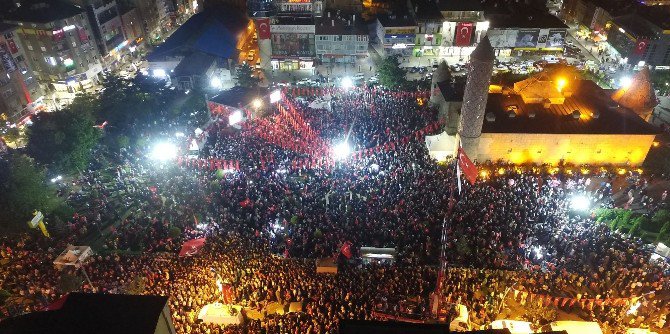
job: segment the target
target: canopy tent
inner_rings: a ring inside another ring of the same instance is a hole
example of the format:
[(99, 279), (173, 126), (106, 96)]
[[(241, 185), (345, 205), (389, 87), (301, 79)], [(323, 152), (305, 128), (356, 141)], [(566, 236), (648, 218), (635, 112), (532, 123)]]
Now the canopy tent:
[(242, 307), (237, 305), (224, 304), (218, 303), (206, 304), (200, 311), (197, 318), (206, 323), (213, 323), (224, 326), (229, 325), (239, 325), (243, 323), (244, 319), (241, 311)]
[(388, 248), (366, 247), (361, 247), (360, 251), (361, 257), (365, 262), (376, 261), (387, 261), (394, 262), (397, 252), (395, 248)]
[(426, 146), (428, 150), (430, 157), (436, 160), (440, 161), (444, 161), (450, 156), (454, 156), (455, 150), (457, 144), (456, 137), (448, 135), (445, 131), (441, 133), (436, 135), (430, 136), (425, 137)]
[(60, 269), (66, 266), (73, 266), (79, 268), (81, 265), (93, 252), (90, 246), (78, 246), (68, 245), (66, 248), (53, 262), (56, 267)]
[(597, 322), (577, 321), (556, 321), (549, 324), (552, 331), (564, 331), (568, 334), (581, 334), (585, 333), (594, 334), (603, 334), (602, 330)]
[(187, 256), (191, 256), (199, 253), (200, 249), (204, 246), (205, 240), (205, 238), (197, 238), (199, 239), (194, 239), (184, 242), (180, 251), (179, 256), (180, 257)]
[(529, 322), (512, 320), (502, 319), (500, 320), (496, 320), (491, 323), (490, 326), (491, 329), (508, 329), (511, 334), (530, 334), (535, 332), (531, 328), (531, 323)]
[(331, 258), (324, 258), (320, 259), (316, 259), (316, 272), (319, 273), (337, 274), (338, 270), (337, 265), (333, 259)]

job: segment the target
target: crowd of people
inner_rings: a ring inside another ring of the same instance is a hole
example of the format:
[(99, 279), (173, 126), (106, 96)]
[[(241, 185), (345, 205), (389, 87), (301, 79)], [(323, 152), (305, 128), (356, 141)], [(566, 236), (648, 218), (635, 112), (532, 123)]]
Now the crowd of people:
[[(129, 151), (120, 166), (104, 173), (92, 171), (77, 182), (83, 190), (71, 190), (70, 198), (91, 204), (69, 222), (69, 232), (51, 240), (32, 235), (1, 239), (0, 288), (12, 294), (2, 309), (2, 317), (40, 310), (71, 290), (112, 293), (142, 293), (168, 296), (173, 321), (178, 333), (336, 333), (341, 319), (379, 319), (382, 314), (416, 318), (432, 318), (431, 299), (437, 296), (444, 310), (458, 304), (468, 307), (472, 324), (485, 325), (503, 315), (520, 318), (536, 306), (524, 293), (574, 299), (624, 298), (641, 302), (636, 314), (627, 312), (631, 305), (599, 305), (590, 309), (573, 302), (540, 306), (599, 322), (614, 332), (624, 327), (648, 326), (664, 331), (664, 318), (668, 311), (668, 266), (650, 261), (650, 249), (640, 241), (609, 230), (606, 225), (595, 222), (589, 214), (571, 212), (570, 198), (576, 194), (598, 194), (593, 205), (612, 206), (610, 177), (601, 178), (606, 185), (598, 187), (589, 176), (502, 165), (484, 167), (497, 170), (457, 193), (453, 185), (457, 176), (453, 163), (437, 163), (429, 155), (422, 136), (385, 150), (338, 161), (335, 165), (289, 169), (291, 161), (306, 155), (267, 141), (251, 130), (259, 120), (248, 120), (249, 124), (236, 131), (219, 122), (210, 126), (200, 157), (204, 159), (224, 159), (240, 161), (240, 170), (222, 171), (148, 162)], [(312, 108), (317, 97), (285, 96), (283, 103), (291, 103), (305, 123), (326, 143), (337, 143), (346, 138), (354, 151), (375, 147), (407, 136), (437, 120), (437, 112), (419, 99), (381, 93), (370, 95), (355, 90), (319, 97), (328, 107)], [(229, 288), (233, 304), (242, 306), (247, 320), (241, 325), (225, 327), (200, 321), (197, 313), (207, 304), (224, 301), (221, 284)], [(84, 265), (90, 282), (75, 271), (57, 270), (51, 263), (67, 243), (92, 242), (97, 253)], [(364, 246), (396, 248), (394, 264), (367, 263), (358, 258), (358, 249)], [(192, 257), (177, 257), (182, 242), (205, 236), (206, 246)], [(316, 274), (315, 259), (334, 258), (338, 264), (338, 274)], [(270, 312), (271, 305), (301, 302), (301, 312)], [(437, 285), (440, 260), (449, 265)], [(266, 111), (266, 117), (281, 117), (275, 105)], [(441, 245), (443, 224), (447, 224), (446, 245)], [(341, 250), (346, 243), (352, 245), (350, 254)], [(446, 246), (446, 258), (440, 259), (441, 248)], [(450, 208), (450, 198), (456, 198), (456, 204)]]

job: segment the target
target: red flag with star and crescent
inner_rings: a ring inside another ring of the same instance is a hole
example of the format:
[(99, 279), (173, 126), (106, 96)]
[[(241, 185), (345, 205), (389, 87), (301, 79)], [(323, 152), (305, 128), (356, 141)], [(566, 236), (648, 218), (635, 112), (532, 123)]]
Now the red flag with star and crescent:
[(472, 162), (462, 148), (458, 148), (458, 163), (460, 168), (465, 175), (467, 179), (471, 184), (475, 183), (478, 173), (477, 167)]

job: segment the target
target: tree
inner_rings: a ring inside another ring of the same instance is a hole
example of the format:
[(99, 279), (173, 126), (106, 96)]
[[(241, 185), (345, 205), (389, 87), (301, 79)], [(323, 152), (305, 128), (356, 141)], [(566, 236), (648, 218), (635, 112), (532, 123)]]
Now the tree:
[(406, 71), (401, 67), (397, 56), (390, 56), (377, 61), (377, 71), (380, 84), (385, 87), (391, 89), (398, 89), (405, 86), (407, 82), (406, 75)]
[(25, 155), (15, 154), (9, 154), (6, 159), (0, 160), (0, 206), (0, 229), (15, 231), (26, 228), (27, 221), (31, 218), (34, 211), (38, 210), (47, 215), (59, 207), (64, 205), (63, 201), (56, 196), (56, 190), (46, 179), (45, 171), (35, 166), (34, 161)]
[(661, 209), (655, 213), (651, 219), (651, 221), (648, 228), (650, 232), (660, 232), (663, 226), (670, 222), (670, 211), (663, 209)]
[(632, 226), (630, 230), (629, 231), (629, 235), (632, 236), (641, 236), (642, 232), (642, 231), (648, 224), (650, 220), (645, 216), (639, 216), (631, 220)]
[(253, 76), (253, 68), (249, 64), (245, 62), (237, 68), (237, 85), (242, 87), (251, 88), (257, 86), (259, 79)]
[(67, 293), (79, 290), (84, 280), (74, 272), (63, 271), (60, 276), (58, 284), (58, 287), (62, 292)]
[(140, 295), (144, 293), (146, 284), (145, 281), (144, 277), (140, 275), (134, 275), (130, 282), (126, 285), (125, 290), (126, 294), (136, 295)]
[(100, 129), (94, 127), (95, 123), (93, 112), (97, 106), (97, 101), (89, 95), (78, 96), (68, 109), (52, 113), (41, 113), (37, 115), (32, 126), (28, 130), (28, 152), (36, 161), (49, 165), (56, 170), (63, 172), (74, 172), (86, 168), (91, 155), (92, 148), (97, 144), (101, 134)]
[(670, 220), (663, 225), (663, 226), (660, 231), (656, 241), (658, 242), (669, 243), (670, 241)]

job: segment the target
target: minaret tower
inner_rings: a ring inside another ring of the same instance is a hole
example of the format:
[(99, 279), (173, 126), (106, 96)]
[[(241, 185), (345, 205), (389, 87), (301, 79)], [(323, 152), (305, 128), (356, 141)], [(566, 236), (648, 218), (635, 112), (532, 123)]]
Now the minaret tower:
[(463, 104), (461, 110), (461, 115), (457, 138), (467, 155), (472, 159), (477, 159), (478, 153), (479, 140), (482, 130), (488, 96), (488, 92), (495, 59), (494, 51), (487, 36), (481, 40), (481, 41), (470, 56), (468, 77), (466, 82), (463, 99)]

